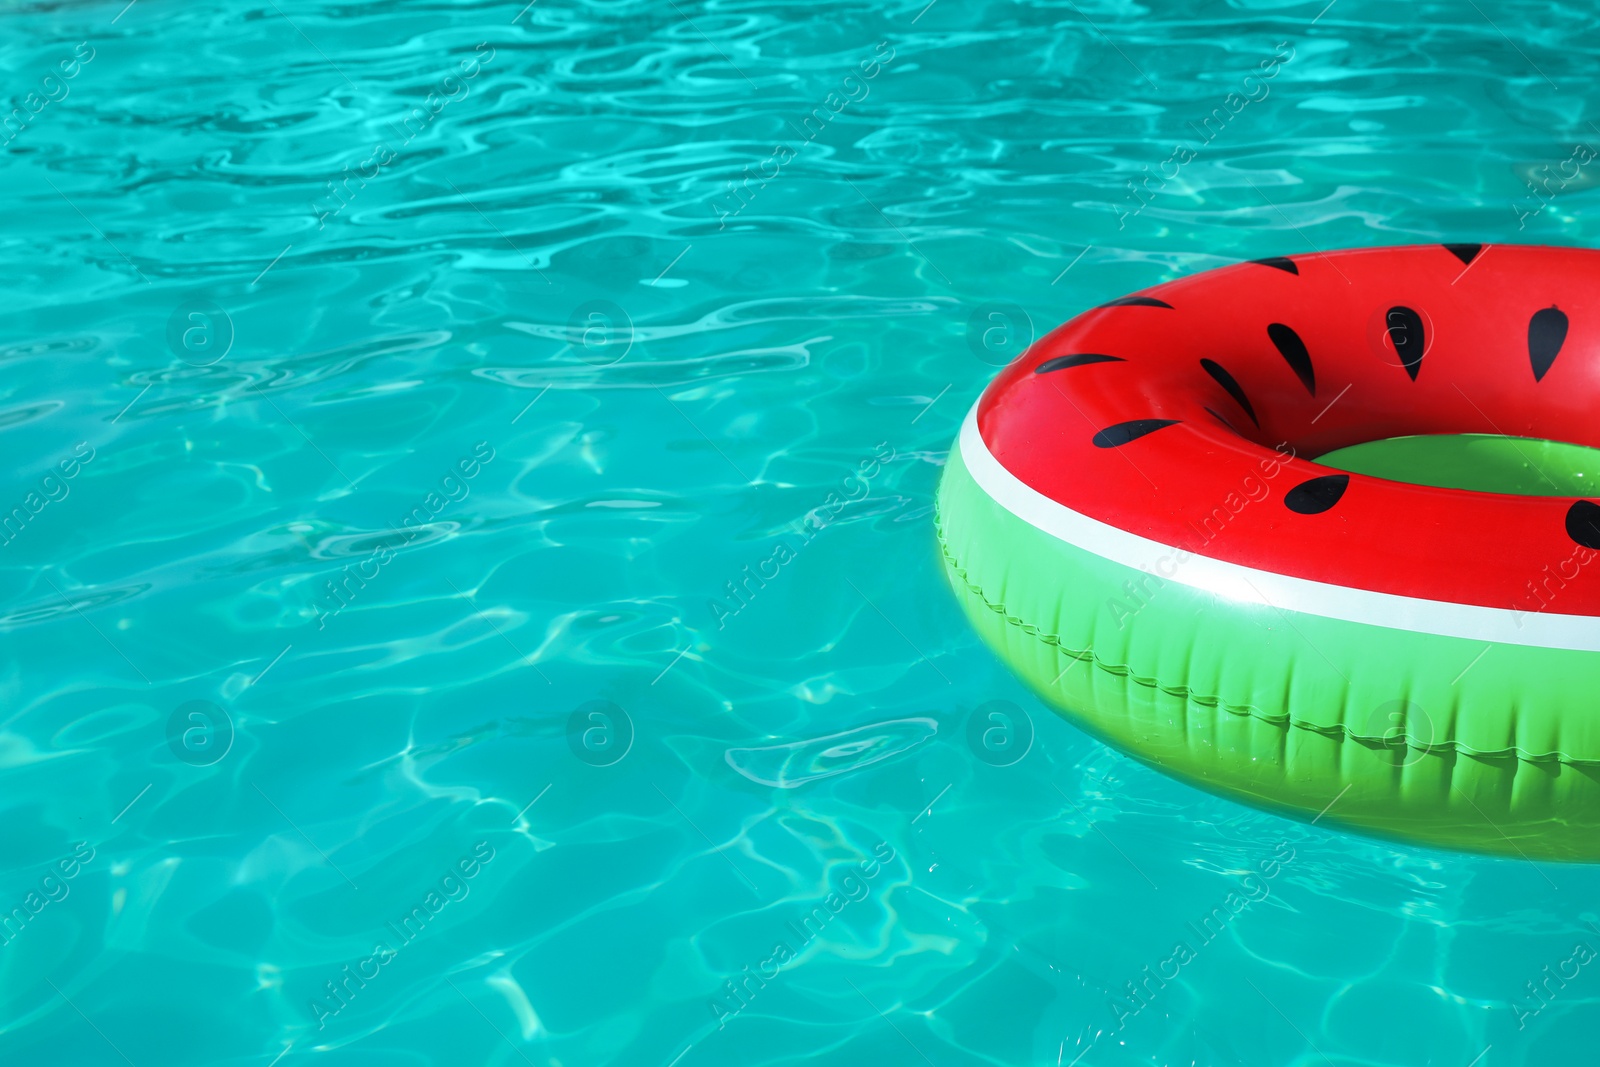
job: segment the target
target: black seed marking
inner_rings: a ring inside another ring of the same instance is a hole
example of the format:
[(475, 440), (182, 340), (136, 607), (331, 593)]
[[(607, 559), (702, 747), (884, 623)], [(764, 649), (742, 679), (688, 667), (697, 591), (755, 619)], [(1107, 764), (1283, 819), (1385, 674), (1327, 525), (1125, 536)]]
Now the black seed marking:
[(1389, 309), (1386, 315), (1387, 332), (1404, 369), (1413, 381), (1417, 379), (1426, 345), (1426, 341), (1422, 319), (1416, 311), (1403, 306), (1396, 306)]
[(1337, 474), (1312, 478), (1291, 488), (1284, 497), (1285, 506), (1298, 514), (1313, 515), (1325, 512), (1335, 506), (1343, 496), (1350, 479), (1349, 474)]
[(1528, 343), (1531, 364), (1536, 382), (1540, 381), (1551, 366), (1559, 353), (1567, 335), (1569, 323), (1568, 317), (1553, 305), (1535, 312), (1530, 321), (1528, 331)]
[(1119, 447), (1167, 426), (1174, 424), (1180, 420), (1150, 419), (1141, 419), (1119, 423), (1101, 430), (1094, 435), (1092, 442), (1095, 447), (1104, 448)]
[(1207, 374), (1226, 390), (1250, 418), (1255, 425), (1259, 427), (1259, 422), (1251, 404), (1239, 383), (1225, 368), (1210, 359), (1202, 358), (1200, 364)]
[(1125, 361), (1120, 357), (1101, 354), (1086, 353), (1066, 356), (1056, 357), (1044, 361), (1035, 368), (1035, 373), (1039, 374), (1084, 365), (1107, 362), (1120, 362)]
[(1442, 246), (1459, 258), (1464, 265), (1470, 265), (1475, 257), (1479, 254), (1483, 246), (1479, 244), (1465, 243), (1447, 243)]
[(1295, 262), (1287, 257), (1269, 257), (1247, 261), (1249, 262), (1282, 270), (1295, 275), (1299, 274), (1298, 266)]
[(1315, 375), (1311, 359), (1305, 345), (1293, 329), (1281, 323), (1271, 323), (1267, 329), (1269, 337), (1311, 395), (1315, 395)]
[(1569, 507), (1565, 522), (1566, 532), (1571, 539), (1581, 546), (1600, 551), (1600, 506), (1588, 500), (1578, 500)]
[(1172, 305), (1158, 299), (1146, 296), (1126, 296), (1108, 302), (1098, 306), (1100, 308), (1106, 308), (1128, 306), (1145, 306), (1171, 309)]

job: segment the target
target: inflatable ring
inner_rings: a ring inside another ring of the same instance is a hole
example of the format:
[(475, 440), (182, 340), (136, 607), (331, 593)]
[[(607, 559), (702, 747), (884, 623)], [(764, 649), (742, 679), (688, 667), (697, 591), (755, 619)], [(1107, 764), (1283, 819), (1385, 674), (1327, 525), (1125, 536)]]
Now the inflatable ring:
[(1272, 258), (1208, 271), (1095, 307), (1052, 332), (999, 374), (966, 418), (938, 489), (936, 525), (950, 580), (972, 623), (1014, 671), (1067, 716), (1125, 751), (1182, 779), (1255, 804), (1419, 843), (1536, 858), (1600, 861), (1600, 450), (1600, 251), (1507, 246), (1431, 245)]

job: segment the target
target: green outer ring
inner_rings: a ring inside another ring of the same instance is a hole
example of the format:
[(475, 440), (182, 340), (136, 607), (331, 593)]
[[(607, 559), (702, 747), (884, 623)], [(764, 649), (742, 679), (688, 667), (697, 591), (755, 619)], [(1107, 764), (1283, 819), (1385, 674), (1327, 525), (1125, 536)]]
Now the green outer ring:
[[(1289, 814), (1327, 813), (1325, 820), (1416, 843), (1540, 859), (1600, 861), (1600, 720), (1589, 694), (1600, 692), (1600, 654), (1444, 637), (1242, 603), (1104, 559), (1046, 533), (1006, 510), (972, 478), (957, 447), (951, 451), (936, 499), (936, 527), (949, 578), (962, 606), (982, 637), (1039, 695), (1076, 723), (1145, 761), (1201, 787)], [(1130, 598), (1128, 582), (1142, 583), (1141, 601)]]

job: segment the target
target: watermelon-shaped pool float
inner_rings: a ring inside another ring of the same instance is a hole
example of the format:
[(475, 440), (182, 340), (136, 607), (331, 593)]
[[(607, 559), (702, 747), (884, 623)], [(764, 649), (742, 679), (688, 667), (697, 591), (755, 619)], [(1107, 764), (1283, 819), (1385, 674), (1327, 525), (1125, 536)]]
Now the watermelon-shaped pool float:
[(966, 419), (939, 488), (937, 531), (954, 589), (980, 633), (1047, 701), (1123, 750), (1189, 781), (1256, 803), (1416, 842), (1541, 859), (1600, 860), (1600, 450), (1600, 251), (1454, 244), (1346, 251), (1259, 260), (1198, 274), (1090, 309), (1041, 340), (995, 378)]

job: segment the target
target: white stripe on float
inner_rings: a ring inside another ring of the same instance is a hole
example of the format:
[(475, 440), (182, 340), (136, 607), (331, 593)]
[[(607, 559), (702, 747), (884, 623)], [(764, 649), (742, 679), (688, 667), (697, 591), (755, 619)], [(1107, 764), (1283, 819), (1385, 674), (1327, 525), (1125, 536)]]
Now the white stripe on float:
[(1233, 600), (1354, 623), (1471, 640), (1578, 651), (1600, 651), (1600, 618), (1497, 608), (1415, 598), (1336, 585), (1239, 565), (1163, 544), (1091, 518), (1043, 495), (1006, 470), (987, 448), (979, 433), (975, 405), (963, 423), (958, 443), (963, 461), (979, 487), (1009, 512), (1043, 532), (1107, 560), (1135, 569), (1152, 570), (1162, 559), (1173, 559), (1181, 550), (1189, 556), (1170, 573), (1158, 577)]

